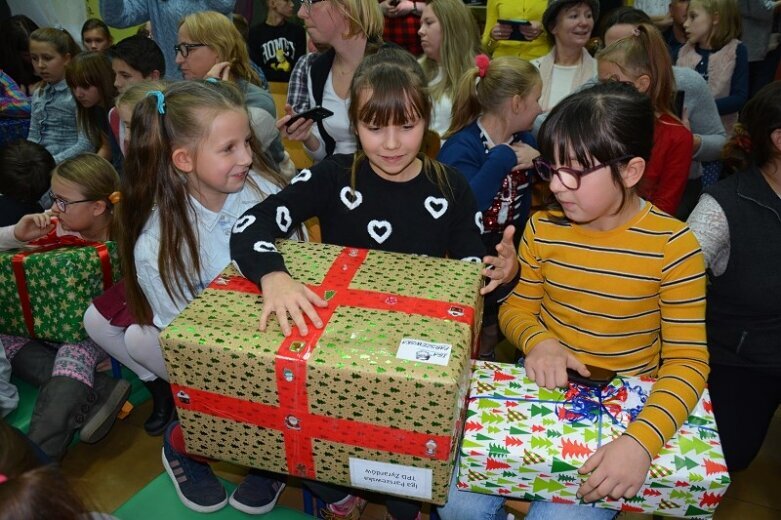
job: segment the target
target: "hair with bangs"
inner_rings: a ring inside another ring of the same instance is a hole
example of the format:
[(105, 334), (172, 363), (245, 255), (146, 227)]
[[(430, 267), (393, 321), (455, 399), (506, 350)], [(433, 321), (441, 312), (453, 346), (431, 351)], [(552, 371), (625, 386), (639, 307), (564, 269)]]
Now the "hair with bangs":
[[(639, 157), (649, 162), (653, 143), (655, 114), (649, 97), (638, 92), (633, 86), (617, 82), (605, 82), (572, 94), (555, 106), (542, 126), (538, 135), (539, 150), (543, 158), (550, 162), (569, 166), (574, 160), (584, 169), (625, 156), (630, 158), (610, 166), (613, 181), (618, 185), (622, 185), (621, 169), (631, 158)], [(622, 202), (618, 210), (622, 209), (632, 189), (623, 191)]]
[(740, 38), (742, 31), (742, 21), (740, 12), (738, 8), (736, 0), (691, 0), (690, 6), (699, 4), (712, 18), (718, 18), (718, 24), (714, 25), (711, 31), (709, 43), (713, 51), (717, 51), (734, 39)]
[(96, 86), (101, 98), (99, 104), (89, 108), (83, 107), (77, 100), (77, 119), (79, 127), (97, 149), (101, 147), (103, 139), (108, 138), (105, 134), (103, 121), (107, 116), (108, 111), (113, 105), (117, 92), (114, 86), (114, 74), (110, 59), (104, 53), (96, 51), (82, 53), (74, 57), (66, 67), (65, 79), (72, 92), (77, 87), (88, 88), (92, 86)]
[[(119, 221), (119, 247), (125, 273), (128, 306), (140, 324), (152, 324), (151, 309), (138, 283), (134, 257), (135, 244), (155, 206), (164, 217), (160, 219), (160, 250), (158, 258), (158, 267), (163, 288), (173, 300), (197, 293), (192, 274), (201, 272), (200, 242), (192, 221), (192, 204), (187, 187), (187, 176), (173, 165), (172, 153), (182, 146), (196, 154), (204, 139), (208, 137), (213, 120), (220, 114), (230, 111), (244, 112), (249, 119), (243, 96), (232, 82), (177, 81), (163, 89), (164, 103), (164, 115), (158, 112), (158, 98), (152, 95), (146, 96), (135, 105), (131, 125), (131, 133), (122, 180), (122, 202), (117, 206)], [(288, 183), (266, 159), (255, 135), (251, 131), (250, 142), (253, 157), (252, 170), (281, 188)], [(261, 195), (266, 195), (249, 177), (246, 182)]]
[(232, 79), (242, 79), (261, 87), (260, 78), (251, 66), (247, 44), (238, 30), (227, 16), (214, 11), (201, 11), (187, 15), (178, 26), (185, 28), (193, 41), (205, 44), (218, 54), (218, 61), (225, 61), (230, 62), (230, 68)]
[[(379, 126), (398, 125), (422, 119), (428, 129), (431, 117), (432, 103), (426, 86), (427, 82), (421, 66), (410, 53), (402, 49), (388, 47), (382, 48), (376, 53), (365, 58), (356, 71), (351, 84), (350, 95), (349, 120), (355, 132), (360, 122)], [(443, 165), (419, 152), (418, 157), (422, 162), (422, 170), (439, 188), (447, 196), (451, 195), (452, 191)], [(359, 141), (359, 148), (355, 155), (352, 168), (352, 185), (354, 189), (358, 169), (366, 158), (360, 147)], [(370, 96), (364, 96), (365, 92), (371, 92)]]
[(106, 23), (102, 20), (98, 18), (90, 18), (84, 22), (81, 31), (82, 43), (84, 40), (84, 36), (85, 32), (92, 30), (97, 29), (101, 30), (110, 46), (113, 42), (113, 38), (111, 34), (110, 30)]
[(665, 114), (678, 120), (674, 110), (674, 101), (676, 89), (672, 66), (672, 61), (666, 44), (659, 30), (651, 24), (640, 23), (636, 28), (636, 34), (627, 37), (616, 41), (596, 54), (597, 61), (612, 63), (618, 67), (625, 75), (635, 80), (644, 74), (649, 77), (649, 86), (646, 93), (651, 99), (655, 110), (661, 114)]

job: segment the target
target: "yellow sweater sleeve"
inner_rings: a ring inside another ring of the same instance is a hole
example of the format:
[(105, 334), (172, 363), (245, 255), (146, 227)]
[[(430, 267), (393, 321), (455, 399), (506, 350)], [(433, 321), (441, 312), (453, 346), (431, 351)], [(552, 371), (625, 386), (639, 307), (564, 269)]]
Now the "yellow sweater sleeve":
[(661, 365), (657, 374), (657, 380), (642, 411), (626, 432), (644, 447), (651, 458), (655, 457), (663, 446), (679, 429), (699, 400), (706, 385), (709, 372), (705, 327), (705, 302), (706, 282), (704, 258), (695, 237), (687, 226), (672, 236), (664, 252), (664, 263), (659, 294), (661, 321)]

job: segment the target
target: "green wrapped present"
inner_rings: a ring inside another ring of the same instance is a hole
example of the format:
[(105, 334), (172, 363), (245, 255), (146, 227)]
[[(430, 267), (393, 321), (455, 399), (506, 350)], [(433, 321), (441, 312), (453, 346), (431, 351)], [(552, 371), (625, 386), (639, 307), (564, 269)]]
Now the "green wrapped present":
[(58, 342), (79, 342), (87, 337), (83, 324), (83, 316), (93, 299), (121, 278), (120, 265), (115, 242), (88, 242), (72, 236), (54, 237), (36, 241), (36, 245), (19, 250), (0, 252), (0, 307), (4, 308), (0, 316), (0, 332), (11, 335), (22, 336)]
[(441, 504), (445, 502), (462, 428), (470, 369), (470, 355), (481, 325), (482, 299), (478, 292), (483, 282), (480, 263), (371, 251), (320, 244), (280, 241), (277, 245), (292, 275), (330, 302), (327, 308), (317, 310), (326, 325), (302, 337), (297, 331), (285, 338), (273, 316), (265, 334), (258, 331), (262, 299), (256, 286), (229, 267), (162, 332), (161, 340), (188, 452), (267, 470)]
[[(580, 504), (575, 492), (587, 477), (576, 471), (600, 446), (620, 436), (641, 409), (654, 382), (652, 378), (618, 377), (601, 390), (573, 384), (566, 389), (549, 390), (539, 387), (528, 379), (523, 368), (513, 365), (475, 361), (460, 462), (459, 489), (469, 491), (532, 500), (543, 500), (568, 504)], [(677, 434), (668, 441), (653, 461), (645, 483), (634, 498), (617, 500), (606, 499), (596, 502), (595, 506), (630, 512), (699, 519), (710, 518), (724, 495), (730, 482), (708, 393), (706, 389), (699, 402)]]

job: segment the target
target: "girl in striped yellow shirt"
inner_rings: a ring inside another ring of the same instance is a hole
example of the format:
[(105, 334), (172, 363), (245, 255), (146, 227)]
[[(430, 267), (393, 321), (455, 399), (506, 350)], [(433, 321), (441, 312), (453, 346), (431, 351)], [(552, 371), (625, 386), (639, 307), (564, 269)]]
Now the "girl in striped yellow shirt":
[[(605, 497), (633, 497), (644, 481), (652, 459), (679, 428), (700, 397), (709, 373), (704, 321), (706, 280), (703, 257), (696, 239), (686, 225), (664, 213), (634, 193), (652, 153), (654, 114), (650, 101), (630, 85), (608, 81), (565, 98), (550, 114), (538, 135), (542, 156), (534, 161), (540, 177), (549, 183), (556, 200), (554, 206), (531, 217), (520, 245), (521, 276), (517, 287), (499, 311), (500, 327), (509, 340), (524, 352), (527, 375), (543, 387), (567, 386), (567, 368), (589, 377), (588, 364), (611, 369), (623, 375), (658, 377), (642, 412), (620, 437), (598, 449), (579, 471), (589, 475), (577, 494), (588, 502)], [(545, 512), (545, 518), (572, 517), (574, 506), (534, 502), (528, 519)], [(598, 511), (588, 507), (581, 518), (590, 518)], [(603, 509), (600, 518), (611, 518), (617, 512)]]

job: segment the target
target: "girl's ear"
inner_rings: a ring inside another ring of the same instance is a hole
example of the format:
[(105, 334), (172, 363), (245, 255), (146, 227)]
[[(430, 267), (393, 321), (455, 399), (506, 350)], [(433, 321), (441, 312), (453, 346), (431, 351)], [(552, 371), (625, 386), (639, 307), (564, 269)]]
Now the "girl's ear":
[(93, 216), (97, 217), (98, 216), (102, 215), (107, 212), (108, 206), (105, 200), (97, 200), (92, 203), (92, 208)]
[(71, 54), (66, 52), (63, 56), (63, 61), (66, 66), (70, 63), (71, 59)]
[(191, 173), (194, 168), (194, 159), (190, 151), (185, 148), (181, 147), (173, 150), (172, 155), (172, 161), (174, 166), (180, 171), (187, 173)]
[(638, 78), (634, 80), (634, 84), (638, 91), (644, 94), (647, 93), (650, 88), (651, 80), (650, 76), (646, 74), (641, 74)]
[(621, 175), (623, 182), (625, 188), (629, 189), (637, 185), (641, 180), (645, 170), (646, 162), (642, 157), (632, 157), (621, 172)]
[(776, 153), (781, 153), (781, 128), (780, 128), (773, 131), (770, 136), (771, 141), (776, 150)]

